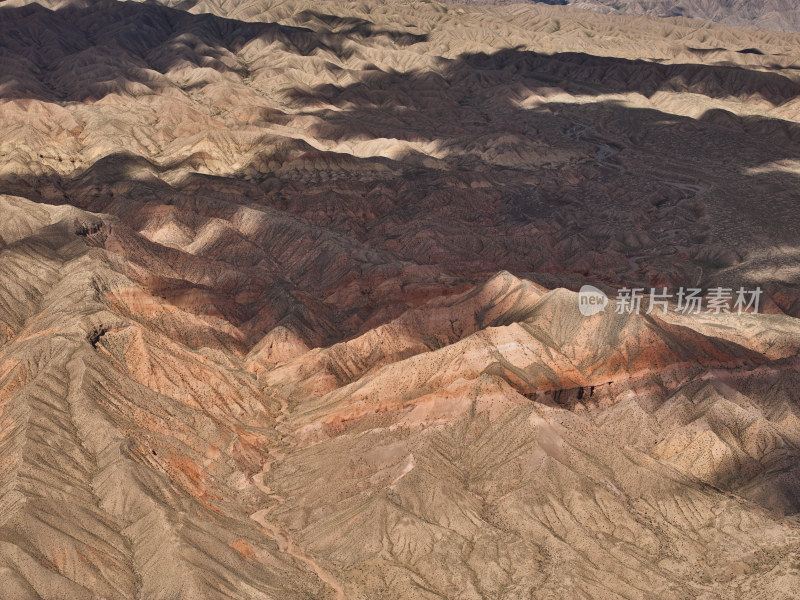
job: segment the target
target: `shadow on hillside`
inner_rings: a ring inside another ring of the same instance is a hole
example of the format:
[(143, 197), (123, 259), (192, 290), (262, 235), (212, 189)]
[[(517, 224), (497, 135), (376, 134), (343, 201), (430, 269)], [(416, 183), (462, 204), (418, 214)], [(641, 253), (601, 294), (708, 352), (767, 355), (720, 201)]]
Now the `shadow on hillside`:
[[(391, 258), (434, 267), (451, 275), (478, 279), (498, 271), (552, 274), (548, 285), (593, 278), (615, 283), (662, 276), (673, 280), (730, 267), (764, 241), (796, 245), (798, 176), (757, 169), (775, 161), (800, 159), (798, 124), (775, 119), (736, 116), (716, 109), (694, 119), (603, 98), (606, 94), (685, 92), (716, 98), (761, 97), (776, 105), (800, 96), (800, 86), (783, 75), (732, 67), (663, 64), (570, 53), (547, 55), (507, 48), (491, 54), (467, 53), (425, 71), (361, 71), (353, 84), (290, 90), (292, 107), (320, 119), (307, 133), (332, 142), (330, 151), (317, 150), (296, 139), (280, 157), (261, 152), (240, 170), (200, 176), (193, 157), (180, 157), (160, 167), (121, 148), (84, 171), (32, 181), (4, 181), (0, 189), (49, 202), (70, 202), (92, 211), (111, 212), (138, 229), (144, 223), (139, 206), (173, 205), (201, 219), (231, 219), (241, 205), (269, 207), (313, 226), (309, 239), (325, 229), (346, 240), (375, 249)], [(103, 1), (88, 9), (0, 8), (4, 61), (1, 96), (80, 102), (99, 96), (93, 81), (76, 77), (69, 65), (155, 86), (151, 73), (164, 73), (182, 61), (248, 74), (235, 54), (258, 39), (299, 55), (325, 51), (344, 59), (351, 53), (349, 40), (379, 39), (400, 45), (424, 42), (425, 36), (385, 30), (365, 20), (306, 11), (297, 18), (321, 27), (320, 31), (191, 14), (162, 5)], [(390, 149), (381, 156), (358, 156), (347, 144), (373, 141)], [(398, 142), (435, 143), (442, 158), (433, 159), (411, 143), (396, 150)], [(159, 178), (170, 170), (187, 172), (171, 187)], [(698, 254), (712, 241), (717, 247), (711, 255)], [(213, 246), (215, 261), (229, 247)], [(355, 259), (347, 263), (354, 274), (361, 268)], [(235, 256), (243, 264), (258, 257)]]
[[(250, 68), (238, 54), (254, 41), (304, 56), (327, 53), (341, 61), (353, 56), (355, 44), (367, 41), (384, 45), (407, 46), (427, 41), (427, 35), (382, 28), (363, 18), (335, 16), (307, 9), (296, 16), (297, 20), (315, 24), (315, 29), (222, 18), (209, 14), (194, 14), (152, 2), (143, 3), (101, 0), (86, 8), (69, 6), (53, 11), (36, 4), (19, 7), (0, 7), (0, 97), (66, 102), (96, 100), (113, 90), (136, 93), (138, 83), (158, 92), (166, 83), (158, 76), (186, 63), (247, 76)], [(464, 54), (452, 61), (441, 62), (448, 82), (479, 77), (499, 78), (503, 80), (532, 78), (557, 85), (569, 82), (569, 93), (591, 94), (635, 92), (649, 97), (658, 92), (690, 92), (714, 98), (739, 98), (760, 97), (776, 106), (800, 95), (800, 84), (776, 72), (761, 72), (738, 67), (688, 64), (665, 64), (576, 53), (541, 54), (517, 49), (506, 49), (490, 54)], [(329, 97), (333, 90), (319, 89), (309, 94), (296, 93), (296, 100), (310, 102)], [(382, 73), (364, 77), (361, 85), (372, 87), (380, 83)], [(431, 77), (431, 73), (407, 74), (410, 79)], [(350, 87), (351, 95), (364, 89)]]
[[(613, 93), (637, 93), (649, 97), (659, 92), (691, 93), (719, 99), (760, 97), (774, 105), (778, 105), (800, 96), (800, 83), (778, 73), (757, 71), (734, 66), (724, 66), (692, 64), (664, 64), (650, 61), (598, 56), (575, 52), (546, 54), (510, 48), (491, 53), (466, 53), (453, 60), (441, 59), (440, 75), (449, 84), (459, 85), (488, 83), (493, 80), (508, 83), (512, 81), (533, 80), (562, 87), (571, 94), (594, 95)], [(360, 82), (346, 88), (323, 86), (309, 93), (298, 91), (295, 95), (296, 101), (310, 103), (329, 98), (332, 92), (349, 93), (348, 100), (362, 87), (382, 89), (386, 86), (385, 79), (393, 74), (376, 71), (364, 76)], [(430, 72), (414, 72), (401, 75), (413, 84), (427, 86), (425, 82), (436, 78), (437, 74)]]
[(193, 14), (153, 2), (144, 3), (101, 0), (85, 8), (69, 6), (53, 11), (36, 4), (19, 7), (0, 7), (0, 98), (31, 98), (53, 102), (93, 101), (113, 92), (142, 93), (142, 85), (155, 94), (169, 85), (161, 76), (183, 63), (224, 72), (234, 72), (243, 77), (249, 74), (247, 63), (239, 54), (250, 44), (256, 43), (305, 56), (323, 53), (344, 60), (353, 55), (353, 41), (405, 46), (425, 41), (428, 36), (383, 29), (364, 19), (338, 19), (325, 14), (307, 11), (300, 16), (326, 24), (316, 30), (273, 23), (248, 22), (205, 14)]

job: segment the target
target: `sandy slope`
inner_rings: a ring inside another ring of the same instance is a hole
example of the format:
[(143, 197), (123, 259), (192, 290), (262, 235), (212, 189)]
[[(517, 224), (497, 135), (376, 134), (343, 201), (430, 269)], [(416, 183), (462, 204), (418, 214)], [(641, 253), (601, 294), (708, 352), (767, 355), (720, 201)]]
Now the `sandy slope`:
[(672, 0), (578, 0), (574, 2), (565, 2), (580, 8), (585, 8), (607, 12), (617, 12), (649, 15), (659, 17), (685, 17), (706, 19), (737, 26), (753, 26), (774, 31), (797, 32), (800, 28), (800, 12), (796, 4), (790, 0), (683, 0), (679, 2)]
[[(4, 196), (3, 208), (26, 216), (3, 228), (2, 269), (34, 275), (23, 288), (4, 287), (4, 319), (15, 327), (0, 362), (3, 428), (2, 561), (10, 597), (279, 598), (298, 597), (384, 598), (577, 596), (640, 597), (728, 596), (788, 593), (796, 583), (798, 527), (794, 519), (800, 447), (796, 358), (800, 335), (795, 319), (783, 316), (707, 317), (696, 324), (702, 335), (678, 321), (608, 314), (582, 319), (572, 292), (547, 291), (503, 272), (472, 291), (432, 301), (350, 341), (299, 355), (280, 366), (213, 348), (228, 335), (225, 321), (199, 317), (146, 292), (123, 273), (130, 267), (113, 241), (115, 221)], [(166, 325), (172, 321), (196, 338), (179, 342)], [(747, 335), (726, 332), (737, 319), (745, 319)]]
[[(0, 577), (3, 599), (42, 598), (791, 598), (800, 581), (800, 435), (798, 217), (798, 36), (681, 21), (609, 16), (545, 6), (489, 8), (394, 2), (230, 2), (118, 3), (0, 4)], [(611, 291), (618, 286), (763, 286), (766, 315), (717, 315), (579, 315), (574, 290), (587, 281)]]
[[(604, 14), (621, 15), (629, 14), (644, 15), (661, 18), (686, 18), (708, 20), (740, 27), (756, 27), (767, 30), (786, 32), (800, 32), (800, 10), (792, 0), (606, 0), (533, 0), (531, 2), (557, 6), (568, 6), (583, 10), (597, 11)], [(525, 4), (516, 0), (459, 0), (458, 3), (484, 5), (502, 5)]]

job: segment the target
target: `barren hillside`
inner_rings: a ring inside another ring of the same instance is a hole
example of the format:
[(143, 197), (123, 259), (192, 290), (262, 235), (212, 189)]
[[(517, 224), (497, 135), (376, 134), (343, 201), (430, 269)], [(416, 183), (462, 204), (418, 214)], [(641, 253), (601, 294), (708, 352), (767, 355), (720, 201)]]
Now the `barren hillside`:
[[(501, 7), (339, 1), (101, 2), (1, 3), (0, 13), (0, 598), (241, 599), (792, 598), (800, 585), (800, 297), (798, 187), (800, 172), (800, 36), (676, 20), (602, 14), (544, 5)], [(763, 288), (760, 314), (617, 313), (613, 295), (619, 287)], [(613, 296), (606, 312), (581, 316), (576, 291), (588, 283)]]
[[(632, 14), (645, 15), (662, 18), (688, 18), (708, 20), (735, 26), (756, 27), (767, 30), (790, 32), (800, 31), (800, 9), (794, 0), (529, 0), (529, 2), (558, 6), (567, 6), (616, 15)], [(519, 0), (460, 0), (467, 4), (528, 4)]]

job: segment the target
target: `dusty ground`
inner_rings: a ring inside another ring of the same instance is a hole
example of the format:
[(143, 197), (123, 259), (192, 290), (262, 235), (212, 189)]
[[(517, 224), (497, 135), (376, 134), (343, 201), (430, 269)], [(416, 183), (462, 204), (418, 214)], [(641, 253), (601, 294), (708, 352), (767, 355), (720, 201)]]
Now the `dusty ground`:
[[(107, 2), (0, 6), (0, 579), (4, 598), (421, 598), (791, 598), (800, 584), (800, 422), (798, 354), (800, 350), (797, 185), (800, 172), (798, 36), (673, 20), (610, 16), (561, 7), (480, 7), (321, 1), (175, 4)], [(575, 291), (586, 282), (610, 291), (625, 286), (763, 287), (762, 315), (615, 315), (580, 316)]]

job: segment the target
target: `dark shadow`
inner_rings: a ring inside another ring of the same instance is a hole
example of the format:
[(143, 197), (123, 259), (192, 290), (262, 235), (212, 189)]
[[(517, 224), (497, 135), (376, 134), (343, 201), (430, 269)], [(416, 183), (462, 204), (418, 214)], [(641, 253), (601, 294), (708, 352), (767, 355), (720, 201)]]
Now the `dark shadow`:
[[(245, 77), (249, 74), (249, 66), (238, 54), (249, 44), (256, 43), (304, 56), (321, 54), (345, 60), (353, 54), (348, 39), (407, 46), (425, 40), (427, 36), (382, 29), (365, 20), (345, 24), (341, 31), (287, 26), (275, 23), (249, 22), (218, 17), (210, 14), (193, 14), (153, 2), (123, 2), (100, 0), (85, 8), (69, 6), (53, 11), (36, 4), (19, 7), (0, 7), (0, 98), (30, 98), (54, 102), (93, 101), (114, 92), (131, 94), (156, 93), (174, 85), (163, 76), (182, 65), (208, 68)], [(328, 16), (308, 11), (305, 16), (339, 25)]]
[(726, 48), (719, 47), (713, 48), (699, 48), (687, 47), (688, 50), (695, 54), (700, 55), (704, 55), (716, 52), (726, 51)]
[[(31, 98), (62, 102), (96, 100), (113, 91), (142, 94), (142, 85), (156, 94), (170, 83), (162, 76), (180, 65), (206, 67), (247, 78), (250, 68), (238, 54), (249, 44), (256, 42), (299, 55), (330, 54), (332, 58), (347, 59), (354, 52), (347, 40), (404, 46), (427, 41), (427, 35), (383, 29), (364, 19), (339, 17), (311, 10), (300, 13), (298, 19), (325, 25), (316, 29), (226, 19), (208, 14), (197, 15), (156, 3), (121, 2), (101, 0), (86, 8), (69, 6), (53, 11), (36, 4), (19, 7), (0, 7), (0, 96), (7, 98)], [(505, 76), (536, 77), (541, 81), (581, 81), (580, 93), (635, 92), (648, 96), (660, 91), (692, 92), (715, 98), (760, 96), (776, 106), (799, 95), (800, 84), (778, 73), (759, 72), (738, 67), (656, 63), (570, 53), (547, 55), (509, 49), (490, 54), (464, 54), (449, 66), (450, 77), (469, 72), (504, 71)]]
[[(778, 73), (763, 72), (732, 66), (689, 64), (665, 64), (649, 61), (596, 56), (582, 53), (541, 54), (517, 49), (504, 49), (491, 54), (482, 53), (464, 54), (451, 61), (442, 60), (442, 74), (447, 84), (460, 84), (471, 80), (479, 84), (481, 79), (496, 78), (505, 83), (528, 80), (561, 85), (566, 91), (589, 95), (632, 92), (651, 97), (658, 92), (692, 93), (720, 99), (761, 97), (776, 106), (800, 96), (800, 83)], [(296, 100), (312, 103), (329, 97), (334, 90), (329, 86), (310, 93), (297, 92)], [(387, 75), (377, 72), (366, 76), (357, 86), (361, 88), (379, 88)], [(418, 80), (436, 78), (436, 73), (413, 73), (406, 77)], [(362, 91), (351, 86), (351, 90)]]
[[(671, 286), (713, 282), (716, 273), (734, 267), (751, 252), (773, 244), (797, 245), (796, 192), (800, 178), (790, 173), (750, 173), (770, 162), (800, 158), (796, 123), (710, 111), (697, 120), (607, 100), (577, 103), (552, 99), (557, 92), (593, 97), (611, 93), (692, 92), (714, 98), (761, 96), (776, 105), (797, 97), (800, 85), (783, 75), (732, 67), (661, 64), (571, 53), (548, 55), (508, 48), (492, 54), (472, 53), (441, 62), (436, 69), (411, 72), (360, 71), (356, 84), (292, 90), (290, 100), (321, 122), (305, 133), (333, 143), (327, 153), (295, 139), (255, 154), (241, 170), (208, 176), (196, 171), (214, 156), (197, 153), (157, 165), (145, 158), (119, 151), (73, 173), (0, 181), (0, 191), (115, 215), (134, 233), (146, 229), (155, 240), (163, 223), (192, 235), (217, 221), (232, 222), (243, 207), (267, 216), (245, 239), (232, 227), (220, 227), (193, 256), (139, 240), (145, 255), (163, 253), (171, 263), (188, 265), (186, 273), (152, 283), (152, 289), (174, 295), (176, 289), (200, 287), (214, 297), (214, 309), (236, 324), (247, 323), (277, 303), (282, 309), (252, 326), (254, 332), (297, 312), (299, 304), (323, 308), (302, 315), (325, 314), (323, 342), (355, 333), (365, 323), (384, 322), (406, 303), (418, 303), (456, 281), (477, 282), (504, 269), (551, 286), (579, 287), (582, 282)], [(180, 63), (217, 66), (246, 76), (249, 67), (235, 57), (251, 41), (262, 40), (299, 55), (322, 51), (347, 57), (348, 39), (374, 38), (415, 44), (423, 38), (379, 30), (366, 20), (336, 17), (310, 11), (302, 17), (326, 25), (323, 31), (194, 15), (152, 4), (101, 2), (88, 9), (49, 11), (37, 6), (0, 9), (3, 51), (1, 95), (75, 101), (102, 96), (95, 83), (83, 80), (64, 66), (80, 64), (89, 72), (103, 65), (109, 78), (142, 83), (158, 91), (157, 76)], [(437, 158), (410, 146), (389, 156), (362, 158), (337, 149), (339, 141), (435, 142)], [(264, 290), (288, 282), (281, 300), (243, 295), (237, 306), (220, 307), (223, 300), (257, 280)], [(783, 306), (795, 307), (797, 281), (782, 281), (777, 289), (789, 292)], [(394, 276), (404, 277), (402, 290), (374, 290)], [(184, 173), (170, 186), (162, 178), (172, 172)], [(272, 124), (284, 117), (278, 112), (261, 115)]]
[[(385, 37), (391, 42), (399, 46), (407, 46), (428, 41), (429, 36), (425, 34), (415, 34), (410, 32), (386, 30), (380, 28), (370, 21), (365, 19), (354, 17), (342, 17), (310, 10), (306, 10), (295, 15), (295, 19), (299, 22), (307, 23), (316, 21), (325, 25), (332, 32), (361, 40), (376, 37)], [(315, 31), (320, 29), (316, 26)]]

